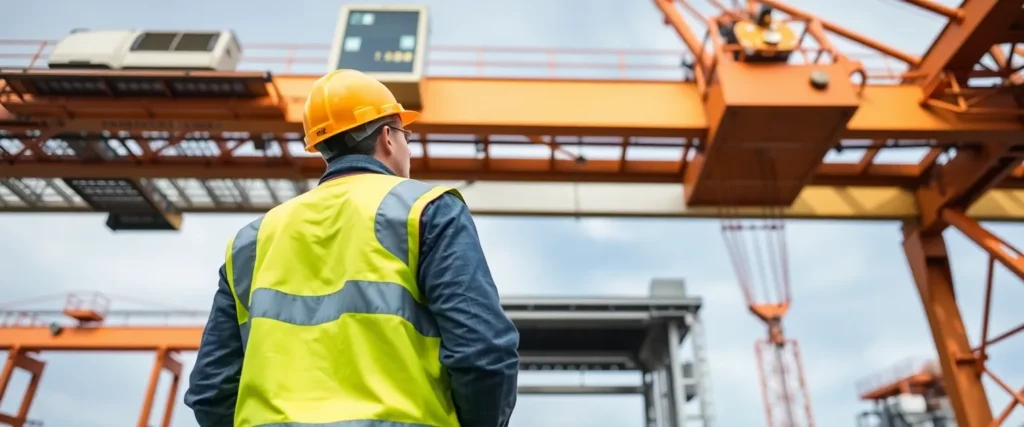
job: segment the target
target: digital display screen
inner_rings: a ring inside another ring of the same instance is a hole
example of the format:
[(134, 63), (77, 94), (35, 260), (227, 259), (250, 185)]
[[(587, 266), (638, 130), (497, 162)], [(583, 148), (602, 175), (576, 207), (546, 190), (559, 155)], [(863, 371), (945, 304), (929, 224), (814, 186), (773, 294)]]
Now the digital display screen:
[(365, 72), (385, 72), (410, 73), (414, 71), (416, 45), (422, 41), (417, 40), (419, 17), (419, 11), (361, 11), (353, 10), (349, 14), (342, 40), (341, 52), (337, 66), (340, 69), (353, 69)]

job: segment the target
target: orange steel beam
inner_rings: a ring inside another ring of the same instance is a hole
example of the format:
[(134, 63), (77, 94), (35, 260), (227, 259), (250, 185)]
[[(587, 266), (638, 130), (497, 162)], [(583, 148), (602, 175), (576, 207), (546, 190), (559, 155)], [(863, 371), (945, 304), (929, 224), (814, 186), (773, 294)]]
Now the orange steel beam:
[(1003, 40), (1008, 30), (1018, 17), (1024, 0), (965, 0), (960, 8), (964, 18), (950, 20), (923, 57), (915, 70), (923, 73), (926, 77), (921, 80), (922, 85), (929, 86), (945, 71), (951, 71), (963, 73), (971, 71), (980, 58), (995, 44), (1003, 42), (1011, 42), (1019, 40)]
[[(48, 161), (18, 160), (13, 164), (0, 164), (0, 176), (19, 178), (60, 178), (64, 177), (89, 178), (158, 178), (235, 179), (254, 178), (277, 179), (318, 179), (325, 169), (323, 159), (308, 157), (288, 159), (251, 156), (226, 158), (174, 156), (140, 161), (111, 161), (100, 163), (77, 162), (75, 158), (53, 158)], [(568, 160), (491, 158), (487, 159), (432, 157), (412, 159), (413, 174), (415, 178), (429, 180), (467, 180), (553, 182), (558, 181), (676, 183), (681, 182), (680, 161), (662, 160), (588, 160), (584, 165)], [(832, 163), (820, 166), (811, 184), (835, 186), (890, 186), (909, 187), (919, 183), (922, 168), (918, 165), (902, 164), (876, 164), (863, 173), (856, 173), (855, 164)], [(1024, 185), (1020, 179), (1005, 183), (1005, 187), (1019, 188)]]
[(30, 350), (15, 345), (7, 349), (9, 353), (0, 376), (0, 402), (2, 402), (15, 369), (20, 369), (28, 372), (30, 379), (17, 413), (13, 415), (0, 413), (0, 423), (4, 423), (14, 427), (21, 427), (25, 425), (30, 408), (40, 381), (42, 372), (45, 366), (45, 362), (36, 359)]
[(158, 351), (162, 350), (173, 351), (193, 351), (198, 350), (203, 329), (202, 325), (190, 327), (139, 327), (117, 326), (87, 327), (71, 327), (65, 328), (55, 336), (48, 327), (16, 327), (0, 328), (0, 350), (10, 350), (18, 347), (24, 351)]
[[(943, 209), (941, 215), (944, 221), (956, 228), (990, 255), (985, 291), (980, 346), (969, 347), (953, 293), (952, 279), (941, 233), (919, 228), (909, 225), (904, 229), (908, 236), (905, 246), (932, 329), (938, 350), (944, 388), (956, 412), (958, 425), (1001, 425), (1017, 405), (1024, 405), (1024, 392), (1013, 388), (987, 366), (989, 360), (988, 347), (1024, 331), (1024, 323), (992, 338), (989, 337), (994, 268), (997, 261), (1020, 279), (1024, 279), (1024, 258), (1020, 250), (982, 227), (976, 222), (955, 209)], [(1011, 395), (1011, 400), (994, 420), (981, 380), (983, 374), (988, 376), (1003, 390)]]
[[(956, 156), (945, 164), (935, 166), (924, 184), (918, 188), (916, 196), (921, 217), (904, 225), (904, 248), (931, 328), (939, 359), (944, 386), (957, 419), (957, 425), (968, 426), (1000, 425), (1017, 401), (1012, 401), (998, 418), (994, 418), (981, 378), (982, 374), (990, 374), (1011, 396), (1014, 392), (985, 367), (985, 353), (979, 354), (970, 346), (954, 293), (951, 270), (942, 231), (950, 224), (954, 225), (1018, 276), (1024, 279), (1024, 272), (1017, 258), (1000, 247), (993, 247), (995, 237), (959, 212), (967, 209), (989, 189), (1005, 179), (1022, 161), (1014, 146), (1020, 141), (1016, 138), (990, 141), (967, 150), (958, 150)], [(949, 22), (914, 70), (925, 76), (917, 82), (925, 91), (923, 101), (947, 84), (954, 89), (967, 84), (966, 79), (983, 55), (991, 51), (994, 44), (1020, 41), (1020, 36), (1010, 29), (1021, 16), (1022, 0), (965, 0), (961, 7), (962, 17)], [(1020, 97), (1011, 96), (1001, 106), (1023, 107)], [(989, 311), (986, 303), (984, 323), (987, 333)], [(991, 277), (985, 299), (991, 296)], [(982, 339), (983, 350), (987, 336)]]
[(906, 2), (945, 16), (948, 18), (958, 20), (963, 19), (965, 14), (964, 11), (958, 8), (952, 8), (942, 5), (930, 0), (902, 0)]
[(151, 371), (150, 378), (139, 419), (137, 425), (139, 427), (150, 427), (149, 421), (152, 410), (157, 387), (162, 371), (168, 371), (171, 375), (171, 382), (168, 393), (162, 420), (160, 426), (163, 427), (170, 427), (175, 402), (183, 368), (181, 362), (174, 358), (174, 353), (162, 347), (158, 351)]
[[(635, 137), (678, 137), (701, 138), (707, 133), (707, 121), (699, 93), (693, 83), (651, 82), (590, 82), (459, 79), (425, 79), (423, 122), (413, 129), (422, 132), (485, 134), (502, 133), (523, 135), (540, 134)], [(8, 109), (32, 111), (46, 120), (45, 133), (120, 131), (136, 133), (159, 130), (180, 134), (191, 131), (269, 133), (301, 133), (300, 115), (302, 95), (315, 77), (285, 76), (273, 79), (284, 100), (282, 118), (211, 120), (204, 114), (180, 109), (181, 100), (96, 100), (88, 102), (64, 99), (6, 100)], [(89, 164), (78, 159), (42, 156), (36, 144), (28, 143), (32, 151), (0, 163), (0, 177), (112, 177), (279, 178), (317, 178), (324, 168), (319, 159), (229, 155), (222, 157), (159, 156), (151, 152), (129, 163), (108, 162)], [(1006, 141), (1024, 131), (1024, 126), (1014, 118), (975, 121), (958, 119), (919, 105), (921, 90), (914, 86), (868, 86), (862, 95), (861, 104), (842, 134), (843, 138), (923, 138), (944, 141)], [(635, 160), (590, 160), (582, 165), (570, 160), (499, 158), (476, 159), (432, 157), (413, 160), (417, 177), (424, 179), (626, 182), (683, 182), (681, 161)], [(862, 175), (855, 165), (823, 164), (809, 183), (825, 185), (916, 185), (923, 170), (916, 165), (873, 165)], [(207, 101), (205, 111), (228, 101)], [(149, 117), (138, 106), (140, 101), (147, 105)], [(496, 105), (490, 110), (472, 106)], [(495, 105), (493, 99), (507, 99)]]
[(1007, 177), (1020, 162), (1020, 158), (1013, 153), (1009, 143), (993, 143), (960, 152), (949, 163), (936, 167), (937, 171), (927, 183), (917, 190), (917, 197), (922, 215), (919, 226), (933, 232), (940, 232), (947, 225), (940, 213), (946, 208), (965, 209), (970, 206), (988, 190)]
[[(920, 82), (928, 97), (945, 79), (943, 73), (953, 73), (955, 79), (951, 83), (954, 87), (959, 86), (956, 80), (964, 80), (983, 56), (992, 51), (994, 44), (1019, 41), (1009, 29), (1024, 15), (1021, 10), (1024, 0), (965, 0), (960, 9), (964, 18), (951, 20), (936, 39), (916, 69), (927, 76)], [(986, 191), (1005, 179), (1022, 161), (1015, 148), (1020, 136), (1007, 139), (990, 141), (968, 150), (958, 150), (957, 155), (946, 164), (936, 166), (928, 181), (918, 189), (917, 196), (922, 214), (918, 226), (932, 235), (947, 227), (942, 212), (948, 209), (966, 210)], [(1002, 106), (1024, 107), (1021, 97), (1012, 95), (1000, 101)], [(992, 58), (998, 62), (1003, 58), (996, 55)], [(979, 116), (987, 119), (992, 115)]]
[(989, 253), (997, 260), (1018, 277), (1024, 278), (1024, 257), (1015, 248), (1011, 251), (1006, 249), (1009, 245), (1001, 239), (991, 233), (962, 213), (947, 208), (942, 214), (944, 220), (963, 233), (976, 244)]
[(50, 327), (30, 327), (6, 326), (0, 328), (0, 349), (9, 351), (7, 362), (0, 376), (0, 401), (8, 389), (7, 385), (15, 368), (27, 370), (32, 376), (17, 415), (0, 414), (0, 422), (16, 427), (23, 426), (27, 418), (28, 411), (36, 393), (44, 363), (32, 357), (32, 353), (43, 351), (155, 351), (156, 355), (137, 424), (138, 427), (149, 427), (161, 371), (167, 371), (172, 375), (167, 398), (160, 423), (161, 427), (170, 426), (183, 368), (182, 363), (174, 357), (177, 352), (198, 350), (204, 326), (182, 327), (151, 327), (65, 326), (55, 333)]
[[(970, 426), (988, 426), (994, 420), (981, 379), (981, 373), (988, 373), (982, 360), (978, 359), (969, 345), (953, 290), (952, 277), (942, 231), (952, 223), (973, 238), (980, 227), (962, 215), (954, 213), (967, 209), (987, 191), (1011, 173), (1021, 162), (1010, 141), (989, 143), (957, 152), (956, 156), (946, 164), (935, 166), (929, 180), (915, 191), (920, 213), (919, 219), (905, 225), (905, 251), (932, 330), (946, 390), (957, 418), (957, 425)], [(984, 241), (974, 239), (982, 248), (999, 257)], [(1023, 271), (1013, 270), (1015, 264), (1001, 258), (1020, 278)]]
[(906, 225), (904, 229), (904, 249), (930, 326), (937, 351), (945, 388), (957, 419), (957, 426), (989, 426), (993, 417), (981, 378), (982, 371), (978, 364), (974, 363), (972, 352), (955, 296), (948, 254), (942, 234), (919, 229), (912, 225)]
[(867, 37), (828, 21), (822, 19), (802, 10), (780, 1), (772, 0), (756, 0), (760, 3), (762, 3), (793, 16), (805, 19), (814, 19), (818, 20), (824, 29), (850, 40), (888, 55), (907, 63), (913, 65), (917, 64), (920, 59), (912, 55), (907, 54), (883, 43)]
[[(422, 81), (421, 94), (423, 105), (421, 120), (410, 128), (418, 132), (450, 134), (583, 135), (648, 136), (701, 136), (708, 125), (695, 85), (675, 82), (615, 81), (587, 81), (519, 79), (429, 78)], [(198, 101), (171, 99), (119, 99), (113, 100), (72, 98), (34, 99), (27, 97), (24, 101), (12, 96), (0, 100), (11, 113), (50, 119), (60, 119), (59, 123), (50, 123), (51, 128), (62, 131), (135, 130), (194, 131), (232, 131), (262, 133), (302, 132), (301, 117), (306, 95), (318, 76), (274, 76), (273, 83), (281, 93), (283, 118), (245, 116), (240, 119), (210, 119), (210, 110), (220, 109), (222, 115), (237, 114), (229, 108), (253, 108), (270, 104), (268, 99), (249, 101), (216, 100)]]
[[(417, 132), (439, 134), (467, 134), (704, 137), (708, 129), (704, 103), (695, 83), (640, 81), (592, 81), (517, 79), (429, 78), (422, 81), (423, 114), (421, 120), (410, 128)], [(272, 77), (281, 94), (283, 118), (251, 117), (211, 119), (208, 110), (219, 109), (224, 113), (241, 103), (227, 100), (196, 101), (144, 98), (107, 100), (72, 98), (34, 99), (0, 98), (5, 108), (15, 114), (32, 115), (45, 122), (46, 130), (53, 132), (127, 131), (291, 133), (301, 133), (301, 115), (305, 96), (317, 76), (287, 75)], [(959, 120), (920, 104), (921, 88), (905, 86), (867, 86), (861, 96), (861, 104), (840, 135), (844, 138), (871, 139), (898, 138), (932, 138), (944, 141), (991, 141), (1017, 136), (1024, 128), (1015, 118), (994, 118), (983, 121)], [(992, 101), (1005, 102), (1009, 94)]]
[[(862, 94), (860, 106), (847, 124), (846, 131), (842, 133), (842, 138), (874, 139), (897, 138), (926, 138), (944, 141), (965, 141), (998, 142), (1019, 136), (1024, 126), (1016, 117), (988, 118), (984, 120), (966, 120), (920, 105), (922, 93), (920, 89), (906, 85), (898, 86), (867, 86)], [(1004, 103), (1011, 100), (1011, 95), (994, 95), (990, 101)], [(917, 108), (911, 105), (918, 104)]]
[(676, 0), (654, 0), (655, 4), (662, 12), (665, 19), (665, 23), (672, 26), (693, 55), (697, 63), (695, 69), (696, 72), (701, 73), (706, 70), (710, 63), (710, 57), (705, 52), (700, 41), (686, 23), (683, 17), (675, 7)]

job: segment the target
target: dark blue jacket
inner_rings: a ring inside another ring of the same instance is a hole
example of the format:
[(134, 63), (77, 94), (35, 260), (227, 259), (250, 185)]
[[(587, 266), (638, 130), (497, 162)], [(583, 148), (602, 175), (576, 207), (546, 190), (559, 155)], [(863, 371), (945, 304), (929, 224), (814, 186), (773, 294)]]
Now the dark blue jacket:
[[(465, 427), (505, 427), (516, 403), (519, 333), (501, 308), (497, 290), (485, 259), (474, 223), (467, 206), (455, 196), (447, 193), (426, 206), (421, 221), (421, 244), (418, 272), (418, 284), (429, 308), (436, 318), (441, 334), (440, 362), (446, 367), (451, 379), (453, 399), (461, 425)], [(200, 427), (232, 427), (243, 356), (234, 300), (229, 290), (222, 265), (219, 283), (184, 399), (186, 405), (192, 408)], [(346, 156), (331, 161), (320, 182), (351, 173), (395, 174), (382, 163), (368, 156)]]

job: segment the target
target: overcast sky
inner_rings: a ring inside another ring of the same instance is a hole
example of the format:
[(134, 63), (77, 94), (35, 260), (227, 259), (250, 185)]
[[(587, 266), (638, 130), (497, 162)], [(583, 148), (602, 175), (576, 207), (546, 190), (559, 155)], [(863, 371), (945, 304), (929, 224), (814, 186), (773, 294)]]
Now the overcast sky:
[[(644, 295), (651, 277), (685, 277), (691, 292), (703, 297), (717, 426), (763, 426), (763, 412), (752, 347), (765, 330), (745, 309), (715, 220), (542, 219), (477, 217), (477, 222), (492, 270), (503, 295)], [(790, 222), (788, 230), (794, 305), (786, 321), (786, 333), (800, 340), (817, 426), (851, 426), (865, 405), (856, 399), (855, 381), (905, 359), (934, 357), (933, 342), (901, 248), (899, 223)], [(226, 240), (254, 215), (187, 215), (181, 233), (112, 233), (103, 226), (104, 215), (1, 215), (0, 220), (0, 271), (4, 271), (1, 301), (70, 290), (94, 290), (196, 309), (208, 308)], [(73, 28), (234, 29), (245, 43), (330, 43), (340, 1), (282, 0), (153, 2), (100, 0), (0, 0), (6, 7), (7, 24), (0, 26), (0, 39), (58, 39)], [(664, 26), (652, 1), (600, 0), (510, 1), (448, 0), (431, 2), (432, 44), (443, 45), (683, 49), (678, 37)], [(144, 354), (45, 354), (48, 365), (30, 416), (49, 426), (102, 427), (135, 424), (152, 357)], [(922, 54), (943, 23), (937, 18), (893, 0), (817, 1), (790, 2), (915, 54)], [(641, 426), (641, 398), (522, 397), (513, 418), (515, 427), (580, 425), (618, 427)], [(955, 230), (946, 233), (969, 335), (978, 336), (986, 257)], [(992, 331), (1003, 331), (1019, 323), (1012, 302), (1024, 297), (1018, 281), (1000, 269)], [(1024, 384), (1024, 369), (1013, 367), (1007, 355), (1024, 353), (1020, 340), (997, 346), (991, 365), (1014, 385)], [(17, 405), (24, 380), (17, 377), (0, 409), (10, 413)], [(1024, 242), (1024, 227), (999, 224), (990, 227), (1011, 241)], [(178, 397), (173, 426), (195, 426), (192, 415)], [(523, 378), (522, 383), (579, 382), (576, 374), (565, 378)], [(1008, 396), (993, 388), (989, 396), (1000, 411)], [(115, 300), (115, 308), (139, 307)], [(610, 380), (587, 376), (588, 384)], [(192, 355), (182, 357), (191, 366)]]

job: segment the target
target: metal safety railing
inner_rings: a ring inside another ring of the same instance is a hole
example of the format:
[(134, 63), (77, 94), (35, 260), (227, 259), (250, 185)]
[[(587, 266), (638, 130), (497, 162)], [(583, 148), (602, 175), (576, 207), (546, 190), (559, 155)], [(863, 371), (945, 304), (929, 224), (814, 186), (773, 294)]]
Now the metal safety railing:
[(20, 311), (6, 311), (0, 310), (0, 328), (34, 327), (38, 327), (46, 325), (36, 312)]
[[(687, 63), (692, 61), (692, 54), (684, 49), (541, 48), (537, 47), (431, 45), (425, 60), (425, 75), (441, 77), (494, 77), (586, 79), (694, 80), (694, 74)], [(330, 44), (291, 44), (258, 43), (244, 45), (245, 52), (238, 70), (255, 71), (270, 71), (275, 73), (320, 74), (327, 69)], [(58, 41), (0, 39), (0, 67), (45, 68), (47, 57)], [(882, 54), (871, 52), (844, 52), (845, 56), (863, 63), (867, 79), (872, 83), (898, 83), (907, 73), (906, 66)], [(802, 57), (809, 55), (818, 56), (816, 50), (803, 48), (797, 53)]]
[[(684, 50), (651, 50), (584, 48), (482, 47), (433, 45), (427, 49), (425, 74), (431, 76), (476, 77), (502, 77), (600, 79), (691, 80), (693, 74), (684, 64), (684, 58), (689, 54)], [(244, 44), (244, 54), (238, 70), (254, 70), (281, 73), (316, 74), (326, 70), (330, 48), (328, 44), (254, 44)], [(0, 67), (45, 68), (48, 55), (57, 42), (46, 40), (0, 40)]]
[[(75, 291), (77, 292), (51, 294), (0, 304), (0, 328), (29, 328), (82, 325), (82, 313), (90, 313), (94, 316), (88, 320), (95, 322), (102, 322), (104, 326), (133, 327), (181, 327), (202, 326), (210, 313), (206, 310), (194, 310), (147, 299), (116, 294), (103, 293), (92, 291)], [(111, 310), (111, 304), (115, 300), (121, 303), (144, 307), (140, 308)]]
[(39, 67), (45, 58), (44, 55), (56, 42), (41, 40), (14, 40), (4, 39), (0, 41), (0, 66), (14, 66), (32, 68)]
[(916, 357), (911, 357), (896, 363), (886, 368), (862, 378), (856, 382), (856, 392), (861, 395), (865, 394), (881, 387), (889, 386), (921, 373), (928, 373), (939, 375), (938, 367), (933, 360)]

